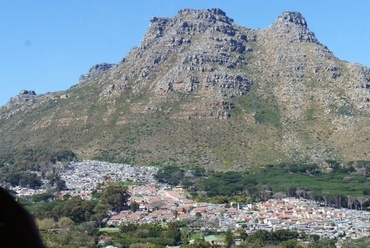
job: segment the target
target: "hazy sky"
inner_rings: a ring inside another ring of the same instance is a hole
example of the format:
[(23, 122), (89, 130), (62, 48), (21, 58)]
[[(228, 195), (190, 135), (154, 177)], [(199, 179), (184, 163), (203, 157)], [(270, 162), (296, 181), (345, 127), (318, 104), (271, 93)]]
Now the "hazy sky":
[(80, 75), (86, 73), (92, 65), (103, 62), (116, 63), (124, 57), (131, 47), (139, 45), (142, 37), (149, 25), (150, 16), (165, 17), (170, 17), (175, 15), (180, 8), (220, 8), (238, 24), (252, 28), (263, 28), (271, 24), (283, 10), (300, 11), (308, 23), (308, 28), (315, 33), (318, 40), (329, 48), (340, 59), (352, 62), (359, 62), (370, 67), (370, 16), (370, 0), (222, 0), (77, 0), (65, 0), (61, 1), (43, 0), (13, 0), (0, 2), (0, 86), (0, 106), (6, 103), (10, 97), (16, 95), (21, 89), (35, 90), (37, 94), (67, 89), (76, 83)]

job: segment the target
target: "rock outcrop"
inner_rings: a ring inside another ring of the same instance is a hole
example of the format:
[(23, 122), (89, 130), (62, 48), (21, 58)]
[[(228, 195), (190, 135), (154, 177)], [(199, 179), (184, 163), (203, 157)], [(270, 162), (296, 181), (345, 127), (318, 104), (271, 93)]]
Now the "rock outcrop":
[(114, 64), (102, 63), (101, 64), (97, 64), (93, 66), (89, 69), (88, 73), (85, 74), (80, 76), (78, 83), (83, 83), (83, 82), (93, 78), (97, 76), (103, 72), (110, 69), (110, 68), (114, 66)]
[(268, 27), (261, 29), (252, 29), (238, 25), (220, 9), (207, 9), (203, 10), (183, 9), (171, 18), (152, 17), (149, 22), (149, 28), (138, 47), (132, 48), (125, 58), (117, 64), (101, 64), (93, 66), (87, 73), (81, 76), (78, 84), (66, 91), (37, 96), (33, 91), (25, 91), (13, 98), (1, 109), (0, 132), (5, 143), (0, 145), (2, 151), (21, 149), (31, 144), (36, 147), (67, 147), (86, 159), (94, 157), (139, 163), (198, 164), (211, 167), (238, 167), (253, 164), (278, 163), (284, 161), (321, 161), (326, 159), (353, 160), (370, 160), (370, 140), (366, 138), (370, 133), (370, 69), (359, 64), (346, 62), (336, 58), (328, 48), (319, 42), (300, 13), (285, 11)]

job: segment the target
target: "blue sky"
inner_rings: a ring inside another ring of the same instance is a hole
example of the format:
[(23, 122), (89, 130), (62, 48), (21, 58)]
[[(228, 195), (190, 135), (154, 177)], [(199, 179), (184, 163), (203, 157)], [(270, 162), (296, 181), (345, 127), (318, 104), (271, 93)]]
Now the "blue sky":
[(255, 28), (263, 28), (271, 24), (282, 11), (287, 10), (298, 11), (302, 13), (308, 23), (309, 29), (315, 33), (320, 42), (329, 47), (339, 59), (354, 62), (359, 62), (370, 67), (370, 20), (369, 16), (370, 6), (370, 1), (366, 0), (309, 0), (189, 0), (65, 0), (61, 1), (41, 0), (14, 0), (0, 2), (0, 86), (0, 105), (5, 104), (11, 96), (17, 95), (21, 89), (35, 90), (37, 94), (67, 89), (76, 83), (80, 75), (85, 73), (92, 65), (103, 62), (116, 63), (124, 57), (131, 47), (139, 45), (142, 37), (149, 25), (150, 16), (167, 17), (174, 16), (179, 9), (186, 8), (195, 8), (200, 9), (217, 7), (223, 10), (240, 25)]

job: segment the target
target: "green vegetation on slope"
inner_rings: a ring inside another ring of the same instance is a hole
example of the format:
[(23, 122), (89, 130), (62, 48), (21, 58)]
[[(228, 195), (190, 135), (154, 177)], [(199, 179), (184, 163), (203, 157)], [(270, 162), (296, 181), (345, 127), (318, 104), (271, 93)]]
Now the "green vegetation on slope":
[(233, 171), (223, 172), (208, 171), (200, 174), (195, 172), (196, 168), (183, 169), (172, 166), (165, 167), (159, 171), (157, 175), (158, 179), (165, 181), (173, 185), (182, 185), (190, 191), (195, 198), (200, 199), (203, 197), (202, 192), (206, 192), (206, 199), (213, 202), (224, 203), (235, 201), (255, 201), (266, 200), (272, 197), (301, 197), (314, 200), (331, 206), (364, 209), (368, 206), (370, 197), (370, 182), (367, 176), (370, 172), (370, 162), (364, 161), (352, 162), (345, 166), (340, 165), (338, 162), (331, 160), (327, 162), (331, 168), (329, 172), (322, 172), (322, 168), (315, 164), (282, 163), (278, 165), (270, 165), (243, 172), (237, 172)]

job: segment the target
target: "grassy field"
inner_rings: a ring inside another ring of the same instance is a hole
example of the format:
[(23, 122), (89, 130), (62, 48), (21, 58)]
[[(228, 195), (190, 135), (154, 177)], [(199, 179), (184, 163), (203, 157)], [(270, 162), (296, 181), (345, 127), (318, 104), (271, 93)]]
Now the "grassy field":
[(100, 232), (115, 233), (120, 231), (119, 228), (116, 228), (107, 227), (103, 228), (100, 228), (99, 231)]

